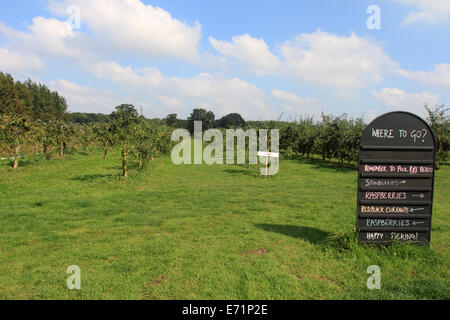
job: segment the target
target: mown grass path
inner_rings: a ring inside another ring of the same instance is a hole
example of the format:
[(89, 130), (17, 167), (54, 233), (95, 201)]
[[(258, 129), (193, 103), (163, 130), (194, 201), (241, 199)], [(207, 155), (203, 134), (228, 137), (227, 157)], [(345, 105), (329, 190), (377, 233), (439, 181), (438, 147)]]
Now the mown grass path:
[[(71, 160), (53, 160), (12, 170), (3, 162), (0, 167), (0, 299), (377, 299), (450, 299), (449, 258), (450, 167), (445, 167), (437, 172), (431, 246), (397, 245), (381, 248), (359, 246), (354, 235), (355, 223), (357, 173), (354, 169), (325, 164), (319, 161), (282, 161), (279, 174), (269, 178), (260, 177), (257, 166), (202, 165), (174, 166), (168, 157), (153, 162), (141, 172), (133, 169), (127, 181), (120, 180), (120, 156), (112, 153), (105, 161), (100, 152), (87, 156), (78, 156)], [(66, 285), (68, 265), (80, 265), (82, 278), (82, 290), (68, 290)], [(367, 290), (368, 265), (380, 265), (382, 290)]]

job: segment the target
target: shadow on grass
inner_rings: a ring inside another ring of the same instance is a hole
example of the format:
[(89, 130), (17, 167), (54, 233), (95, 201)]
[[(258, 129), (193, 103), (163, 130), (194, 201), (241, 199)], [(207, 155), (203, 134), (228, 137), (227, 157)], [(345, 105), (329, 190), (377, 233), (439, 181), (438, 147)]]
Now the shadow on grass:
[(223, 172), (234, 175), (239, 175), (246, 176), (255, 177), (259, 176), (254, 170), (248, 169), (227, 169)]
[(47, 203), (43, 201), (39, 201), (32, 204), (36, 207), (42, 207)]
[(120, 178), (122, 176), (118, 173), (113, 173), (109, 174), (92, 174), (80, 176), (77, 176), (71, 179), (71, 180), (75, 181), (86, 182), (93, 182), (102, 180), (106, 181), (111, 180), (116, 180)]
[[(44, 157), (41, 155), (31, 155), (33, 156), (21, 157), (19, 160), (19, 168), (24, 167), (30, 166), (34, 165), (39, 164), (45, 161)], [(14, 162), (14, 160), (10, 159), (5, 159), (0, 161), (0, 165), (13, 168)]]
[[(136, 170), (140, 169), (138, 164), (134, 162), (128, 162), (127, 165), (128, 171)], [(119, 163), (119, 165), (105, 167), (106, 170), (122, 171), (122, 167)], [(150, 163), (150, 161), (145, 161), (147, 162), (144, 162), (142, 169), (146, 168)]]
[(311, 227), (301, 226), (286, 225), (270, 224), (257, 224), (255, 226), (266, 231), (278, 233), (290, 236), (295, 238), (299, 238), (307, 241), (314, 244), (323, 244), (329, 236), (329, 233), (319, 229)]
[(326, 247), (335, 249), (341, 252), (351, 250), (358, 246), (356, 234), (353, 232), (341, 233), (335, 234), (327, 232), (317, 228), (312, 227), (288, 225), (268, 224), (257, 224), (256, 227), (266, 231), (282, 234), (307, 241), (313, 244), (319, 245), (324, 248)]
[(309, 164), (313, 165), (316, 169), (326, 169), (341, 172), (357, 171), (358, 167), (357, 163), (342, 163), (330, 161), (326, 161), (319, 159), (313, 158), (309, 158), (311, 159), (300, 159), (299, 162), (305, 164)]
[(436, 279), (414, 279), (408, 278), (406, 279), (400, 279), (393, 283), (391, 282), (384, 285), (382, 283), (382, 290), (367, 290), (367, 288), (361, 288), (346, 293), (341, 297), (344, 299), (361, 300), (365, 299), (372, 300), (424, 300), (422, 299), (431, 300), (448, 300), (450, 297), (449, 287), (450, 283), (449, 281), (443, 281)]

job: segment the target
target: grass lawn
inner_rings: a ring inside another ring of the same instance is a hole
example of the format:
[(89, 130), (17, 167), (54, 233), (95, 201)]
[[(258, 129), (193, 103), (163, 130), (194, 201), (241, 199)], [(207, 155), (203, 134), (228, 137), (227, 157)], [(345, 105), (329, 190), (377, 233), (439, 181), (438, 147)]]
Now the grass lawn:
[[(136, 169), (130, 171), (130, 177), (124, 181), (120, 179), (120, 158), (117, 152), (104, 160), (100, 151), (88, 155), (77, 155), (71, 160), (56, 159), (38, 164), (29, 164), (14, 171), (3, 161), (0, 166), (0, 299), (450, 299), (450, 245), (450, 167), (444, 167), (436, 173), (431, 247), (396, 245), (385, 248), (359, 246), (355, 236), (357, 173), (353, 168), (330, 165), (317, 160), (281, 160), (279, 174), (269, 178), (259, 177), (259, 167), (247, 165), (189, 165), (175, 166), (167, 156), (155, 161), (141, 172)], [(381, 269), (381, 290), (368, 290), (366, 268), (371, 265), (379, 265)], [(81, 269), (81, 290), (68, 290), (66, 268), (77, 264)]]

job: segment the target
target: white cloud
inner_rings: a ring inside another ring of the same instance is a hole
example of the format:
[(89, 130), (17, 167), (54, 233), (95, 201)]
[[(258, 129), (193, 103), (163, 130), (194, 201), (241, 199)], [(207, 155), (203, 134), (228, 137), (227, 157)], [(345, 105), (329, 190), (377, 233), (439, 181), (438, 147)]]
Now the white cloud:
[(277, 89), (273, 89), (271, 92), (271, 94), (275, 97), (280, 100), (284, 100), (284, 101), (296, 104), (299, 104), (303, 102), (301, 98), (300, 98), (294, 93)]
[(285, 61), (285, 72), (293, 76), (304, 80), (310, 83), (328, 86), (340, 89), (349, 89), (360, 88), (380, 83), (395, 64), (372, 39), (363, 37), (359, 37), (353, 33), (348, 37), (335, 35), (324, 32), (318, 31), (311, 34), (303, 34), (296, 37), (292, 40), (286, 42), (281, 46), (281, 51)]
[(49, 86), (52, 90), (56, 90), (60, 94), (65, 97), (68, 105), (68, 110), (72, 112), (102, 113), (110, 114), (116, 106), (120, 104), (119, 101), (116, 101), (112, 92), (105, 90), (100, 90), (85, 86), (80, 86), (74, 83), (64, 79), (55, 80), (50, 82)]
[(396, 88), (384, 88), (380, 91), (373, 90), (372, 95), (377, 99), (383, 102), (388, 106), (399, 110), (408, 111), (421, 115), (423, 114), (425, 104), (433, 106), (439, 103), (439, 97), (432, 93), (424, 91), (417, 93), (407, 93), (400, 89)]
[(240, 36), (236, 36), (232, 38), (232, 42), (220, 41), (210, 37), (209, 41), (212, 47), (223, 55), (232, 57), (237, 59), (247, 66), (253, 71), (258, 74), (273, 73), (280, 65), (279, 59), (271, 53), (268, 46), (263, 39), (254, 38), (247, 34)]
[(127, 86), (150, 86), (152, 87), (161, 85), (161, 83), (164, 79), (162, 74), (156, 69), (152, 68), (143, 68), (135, 70), (130, 67), (124, 67), (114, 62), (100, 62), (89, 67), (89, 70), (97, 77), (101, 79), (108, 79), (114, 82), (118, 82), (123, 84)]
[(27, 74), (34, 73), (38, 73), (42, 72), (45, 68), (44, 63), (40, 59), (33, 55), (25, 55), (5, 47), (0, 48), (0, 71), (16, 74), (27, 73)]
[(439, 23), (446, 23), (450, 18), (450, 1), (446, 0), (393, 0), (402, 4), (413, 7), (418, 9), (418, 11), (413, 11), (403, 20), (403, 24), (410, 24), (420, 22), (432, 24)]
[(102, 48), (107, 48), (121, 52), (137, 54), (146, 57), (173, 57), (185, 60), (198, 59), (198, 47), (201, 36), (201, 25), (197, 22), (191, 26), (172, 17), (170, 13), (160, 8), (145, 4), (139, 0), (66, 0), (60, 1), (50, 0), (49, 9), (56, 14), (67, 16), (66, 10), (69, 5), (75, 5), (80, 8), (81, 16), (81, 27), (82, 31), (87, 26), (93, 37)]
[(221, 76), (215, 76), (207, 73), (203, 73), (191, 78), (173, 77), (166, 76), (156, 69), (152, 68), (135, 69), (122, 66), (114, 62), (104, 62), (93, 65), (90, 69), (98, 78), (112, 81), (120, 84), (128, 90), (135, 90), (138, 95), (145, 91), (148, 99), (153, 99), (152, 105), (166, 110), (148, 110), (153, 114), (158, 113), (158, 115), (167, 114), (171, 112), (180, 113), (186, 116), (195, 107), (201, 107), (211, 109), (219, 117), (233, 112), (237, 112), (247, 119), (273, 119), (278, 117), (281, 112), (291, 115), (318, 115), (321, 107), (314, 97), (301, 98), (294, 93), (276, 89), (272, 90), (270, 94), (252, 84), (237, 78), (225, 78)]
[(162, 95), (155, 95), (156, 99), (164, 106), (165, 106), (171, 110), (177, 111), (177, 112), (181, 111), (183, 112), (188, 107), (181, 99), (174, 97)]
[(0, 23), (0, 32), (6, 36), (10, 42), (16, 48), (22, 52), (32, 52), (36, 54), (44, 55), (68, 57), (75, 58), (86, 57), (88, 54), (83, 45), (81, 37), (76, 35), (68, 22), (62, 21), (52, 18), (49, 19), (41, 17), (35, 17), (33, 21), (32, 25), (28, 27), (28, 32), (17, 31)]
[(277, 89), (272, 89), (271, 94), (281, 106), (281, 110), (285, 113), (292, 117), (298, 115), (302, 116), (309, 115), (318, 116), (323, 109), (320, 109), (324, 106), (320, 106), (317, 99), (311, 97), (301, 98), (294, 93)]
[(171, 77), (164, 75), (156, 69), (152, 68), (135, 69), (121, 66), (114, 62), (104, 62), (93, 65), (90, 69), (94, 75), (101, 79), (107, 79), (121, 84), (129, 90), (146, 91), (150, 98), (156, 98), (161, 105), (169, 111), (180, 111), (183, 107), (185, 115), (195, 107), (203, 106), (212, 109), (218, 117), (233, 112), (239, 112), (245, 117), (252, 118), (256, 115), (267, 119), (276, 114), (268, 106), (267, 100), (268, 96), (264, 91), (249, 83), (237, 78), (226, 78), (205, 73), (191, 78)]
[(386, 75), (392, 72), (396, 64), (389, 58), (375, 41), (366, 37), (360, 37), (352, 33), (348, 36), (339, 36), (318, 30), (314, 33), (298, 35), (292, 39), (281, 44), (280, 49), (280, 59), (271, 53), (264, 40), (253, 38), (248, 35), (234, 37), (232, 43), (210, 39), (211, 45), (221, 53), (238, 59), (251, 70), (257, 73), (269, 73), (283, 75), (301, 80), (311, 84), (329, 87), (333, 88), (335, 92), (341, 96), (354, 96), (353, 90), (381, 83)]
[[(60, 16), (61, 20), (54, 18), (35, 17), (25, 31), (17, 30), (0, 22), (0, 32), (8, 40), (8, 45), (18, 52), (31, 52), (42, 58), (69, 58), (77, 62), (87, 63), (91, 61), (102, 59), (107, 56), (131, 55), (146, 58), (164, 58), (169, 57), (189, 61), (215, 65), (224, 63), (223, 59), (218, 58), (206, 53), (200, 54), (198, 48), (201, 37), (201, 25), (197, 22), (191, 26), (172, 17), (170, 13), (162, 9), (145, 4), (139, 0), (98, 0), (94, 1), (80, 0), (49, 0), (49, 7), (50, 11)], [(81, 30), (73, 27), (66, 9), (74, 5), (80, 7), (81, 19)]]
[(446, 90), (450, 90), (450, 64), (438, 64), (434, 66), (433, 70), (429, 71), (414, 71), (398, 70), (398, 73), (402, 76), (408, 79), (420, 82), (422, 84), (428, 87), (437, 88)]

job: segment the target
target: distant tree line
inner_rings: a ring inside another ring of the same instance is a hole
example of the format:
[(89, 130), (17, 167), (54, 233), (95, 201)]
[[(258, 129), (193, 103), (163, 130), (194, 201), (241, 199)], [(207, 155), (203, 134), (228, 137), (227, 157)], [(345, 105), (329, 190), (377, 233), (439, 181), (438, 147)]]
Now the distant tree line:
[(194, 109), (190, 116), (185, 121), (178, 119), (176, 114), (172, 114), (163, 120), (169, 127), (186, 128), (192, 133), (194, 129), (194, 121), (201, 121), (203, 130), (214, 128), (220, 128), (224, 129), (235, 128), (241, 128), (245, 130), (250, 128), (259, 129), (280, 129), (280, 150), (284, 158), (295, 158), (299, 156), (304, 156), (308, 158), (313, 154), (317, 154), (321, 156), (323, 160), (330, 160), (337, 157), (341, 162), (348, 161), (348, 162), (357, 160), (359, 148), (359, 141), (363, 131), (366, 126), (361, 118), (355, 119), (349, 119), (346, 114), (336, 117), (322, 113), (320, 121), (314, 121), (312, 117), (301, 118), (295, 121), (281, 121), (277, 120), (261, 121), (245, 121), (242, 116), (237, 113), (232, 113), (216, 120), (213, 112), (201, 109)]
[(49, 159), (54, 153), (62, 157), (71, 152), (81, 151), (87, 152), (90, 146), (103, 146), (105, 159), (110, 148), (117, 148), (121, 150), (123, 177), (128, 176), (128, 165), (131, 160), (135, 160), (138, 168), (144, 167), (147, 161), (155, 159), (159, 154), (170, 152), (172, 143), (170, 128), (156, 121), (147, 119), (142, 115), (138, 113), (133, 105), (125, 104), (117, 106), (114, 112), (109, 115), (88, 113), (68, 113), (66, 100), (56, 92), (49, 89), (45, 85), (35, 83), (30, 80), (23, 82), (15, 81), (11, 75), (0, 72), (0, 157), (10, 159), (13, 168), (18, 169), (21, 159), (27, 158), (34, 158)]
[[(146, 119), (143, 115), (138, 113), (133, 105), (127, 104), (119, 105), (111, 115), (95, 113), (68, 113), (66, 100), (56, 92), (49, 89), (44, 85), (35, 83), (30, 80), (24, 82), (16, 81), (8, 74), (0, 73), (0, 153), (15, 157), (14, 167), (18, 167), (18, 159), (24, 152), (23, 145), (34, 144), (37, 153), (42, 145), (42, 153), (47, 156), (51, 147), (58, 149), (59, 155), (63, 156), (69, 144), (85, 147), (95, 142), (103, 147), (105, 158), (110, 147), (119, 147), (122, 153), (123, 175), (127, 176), (127, 162), (129, 157), (136, 158), (140, 168), (147, 160), (152, 159), (158, 154), (170, 152), (170, 135), (173, 128), (185, 128), (193, 132), (195, 121), (201, 121), (203, 130), (214, 128), (227, 129), (231, 128), (280, 130), (280, 151), (284, 158), (310, 157), (317, 154), (324, 160), (338, 159), (342, 163), (356, 161), (358, 156), (360, 138), (366, 125), (362, 118), (351, 119), (346, 114), (335, 116), (323, 113), (318, 121), (311, 117), (307, 117), (292, 121), (271, 120), (267, 121), (245, 121), (239, 113), (231, 113), (215, 120), (214, 112), (201, 108), (195, 108), (186, 120), (177, 118), (177, 114), (170, 114), (164, 119)], [(436, 136), (438, 163), (447, 161), (449, 156), (450, 140), (450, 122), (446, 107), (443, 105), (432, 108), (425, 106), (427, 114), (426, 120)]]
[(15, 114), (25, 116), (33, 120), (39, 119), (43, 121), (56, 120), (63, 120), (67, 109), (67, 104), (65, 98), (61, 96), (55, 91), (51, 91), (46, 85), (34, 82), (29, 79), (25, 82), (15, 81), (11, 75), (0, 72), (0, 114)]
[[(237, 113), (231, 113), (217, 120), (213, 112), (195, 108), (187, 120), (178, 119), (176, 114), (171, 114), (162, 121), (168, 126), (174, 128), (185, 128), (193, 133), (194, 121), (201, 121), (203, 130), (214, 128), (241, 128), (245, 130), (249, 128), (260, 129), (280, 129), (280, 150), (284, 158), (296, 158), (300, 156), (308, 158), (313, 154), (318, 155), (324, 160), (338, 159), (339, 163), (357, 161), (361, 136), (367, 124), (360, 118), (353, 119), (344, 114), (337, 116), (322, 113), (320, 119), (314, 120), (312, 116), (290, 121), (271, 120), (265, 121), (246, 121)], [(450, 110), (443, 105), (432, 108), (425, 105), (426, 115), (426, 120), (436, 136), (436, 159), (438, 164), (448, 161), (450, 145), (450, 121), (447, 111)]]
[(338, 116), (334, 116), (322, 113), (320, 121), (314, 121), (312, 117), (301, 118), (298, 120), (280, 125), (280, 148), (286, 157), (294, 157), (300, 155), (309, 159), (312, 154), (318, 155), (324, 160), (339, 159), (340, 163), (356, 161), (358, 158), (360, 139), (366, 126), (362, 118), (351, 119), (345, 114)]
[(99, 113), (85, 113), (75, 112), (73, 113), (67, 113), (65, 116), (66, 121), (73, 123), (82, 124), (89, 125), (87, 124), (101, 123), (105, 123), (110, 121), (111, 120), (110, 115)]
[(195, 108), (191, 113), (187, 120), (179, 119), (177, 118), (177, 114), (169, 114), (163, 121), (166, 125), (175, 128), (183, 128), (187, 129), (192, 133), (194, 129), (194, 121), (202, 121), (202, 130), (207, 130), (213, 128), (242, 128), (246, 126), (246, 122), (240, 114), (236, 113), (232, 113), (225, 116), (219, 119), (215, 119), (214, 113), (201, 108)]

